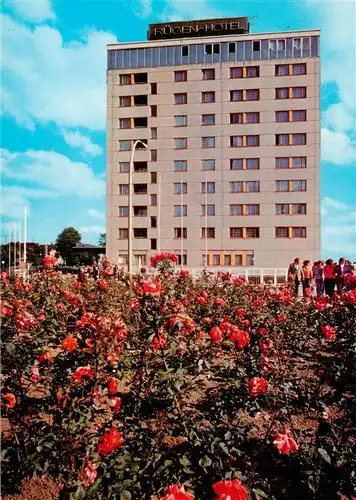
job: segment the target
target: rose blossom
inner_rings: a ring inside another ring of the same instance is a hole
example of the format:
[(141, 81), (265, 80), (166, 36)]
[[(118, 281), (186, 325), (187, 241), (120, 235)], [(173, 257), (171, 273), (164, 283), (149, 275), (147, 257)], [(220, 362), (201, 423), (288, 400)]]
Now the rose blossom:
[(167, 343), (167, 338), (163, 335), (158, 335), (153, 338), (153, 346), (154, 350), (164, 349), (166, 347)]
[(235, 479), (233, 480), (223, 480), (214, 484), (213, 487), (214, 491), (217, 495), (216, 500), (248, 500), (248, 491), (239, 480)]
[(212, 342), (219, 343), (223, 340), (223, 336), (222, 332), (219, 327), (215, 326), (213, 327), (212, 327), (209, 333), (210, 339), (211, 337)]
[(62, 342), (62, 347), (66, 350), (70, 352), (73, 352), (77, 347), (78, 343), (76, 339), (72, 336), (68, 335)]
[(16, 403), (16, 399), (13, 393), (8, 392), (8, 393), (3, 394), (3, 398), (8, 401), (6, 402), (8, 403), (4, 404), (5, 408), (11, 409), (15, 407)]
[(277, 449), (278, 449), (281, 454), (288, 454), (290, 453), (298, 450), (298, 446), (295, 440), (289, 436), (290, 432), (291, 431), (284, 427), (282, 433), (277, 433), (273, 442), (273, 443)]
[(30, 376), (30, 380), (35, 383), (38, 383), (40, 380), (40, 376), (39, 369), (36, 367), (32, 366), (31, 369)]
[(129, 307), (132, 309), (137, 310), (140, 308), (140, 304), (138, 298), (136, 297), (134, 297), (130, 299)]
[(334, 341), (336, 338), (336, 332), (335, 328), (334, 328), (329, 325), (325, 325), (327, 326), (322, 326), (321, 329), (324, 335), (326, 340), (330, 341)]
[(73, 380), (79, 383), (81, 383), (83, 378), (91, 378), (94, 374), (94, 370), (88, 365), (89, 366), (79, 367), (78, 367), (72, 375)]
[(87, 488), (94, 483), (97, 476), (97, 465), (92, 464), (91, 460), (87, 460), (82, 470), (79, 475), (79, 479), (85, 488)]
[(118, 392), (119, 388), (119, 382), (116, 378), (112, 377), (109, 377), (108, 382), (108, 394), (114, 394)]
[(173, 485), (169, 487), (165, 496), (160, 499), (163, 500), (194, 500), (194, 496), (186, 492), (185, 491), (184, 486), (180, 487), (177, 485)]
[(157, 281), (145, 281), (143, 284), (143, 292), (146, 294), (154, 295), (155, 296), (159, 296), (161, 293), (162, 289), (161, 284)]
[(121, 447), (124, 441), (121, 433), (116, 428), (112, 427), (109, 431), (106, 431), (99, 441), (98, 446), (98, 452), (104, 455), (108, 455), (114, 451), (117, 448)]
[(250, 379), (248, 383), (249, 387), (249, 392), (250, 396), (256, 396), (261, 395), (265, 393), (267, 389), (267, 384), (266, 380), (262, 377), (254, 377)]

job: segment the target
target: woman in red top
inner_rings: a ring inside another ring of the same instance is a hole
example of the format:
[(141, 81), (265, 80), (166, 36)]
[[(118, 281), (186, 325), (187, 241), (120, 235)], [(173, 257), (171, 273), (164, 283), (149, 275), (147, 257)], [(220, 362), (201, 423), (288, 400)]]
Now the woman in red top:
[(333, 263), (332, 259), (328, 259), (325, 263), (324, 270), (324, 280), (325, 292), (328, 296), (332, 298), (333, 296), (335, 285), (335, 267)]

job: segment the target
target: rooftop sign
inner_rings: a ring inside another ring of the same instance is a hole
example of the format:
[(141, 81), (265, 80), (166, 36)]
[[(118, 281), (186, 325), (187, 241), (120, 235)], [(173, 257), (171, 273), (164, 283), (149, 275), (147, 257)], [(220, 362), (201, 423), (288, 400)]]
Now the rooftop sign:
[(249, 25), (247, 17), (240, 17), (238, 18), (230, 18), (203, 20), (184, 22), (175, 22), (163, 24), (150, 24), (148, 32), (148, 40), (172, 39), (179, 38), (217, 36), (239, 34), (245, 34), (249, 33)]

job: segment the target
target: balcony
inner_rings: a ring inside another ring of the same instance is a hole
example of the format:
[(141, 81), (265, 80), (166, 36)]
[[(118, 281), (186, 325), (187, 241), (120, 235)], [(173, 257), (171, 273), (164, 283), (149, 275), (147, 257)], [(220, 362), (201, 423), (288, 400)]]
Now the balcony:
[(134, 184), (133, 186), (134, 190), (135, 191), (133, 191), (135, 195), (147, 195), (148, 193), (148, 188), (147, 184)]
[(134, 217), (147, 217), (148, 213), (148, 211), (147, 206), (134, 206), (133, 209)]

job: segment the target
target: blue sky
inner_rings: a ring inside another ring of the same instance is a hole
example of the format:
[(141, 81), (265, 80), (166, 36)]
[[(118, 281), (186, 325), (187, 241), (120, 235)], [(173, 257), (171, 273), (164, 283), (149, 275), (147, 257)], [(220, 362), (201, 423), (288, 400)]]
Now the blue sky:
[(148, 23), (229, 16), (251, 16), (251, 32), (320, 28), (322, 39), (322, 131), (321, 195), (322, 225), (322, 253), (324, 258), (341, 254), (356, 261), (356, 99), (355, 64), (356, 0), (343, 1), (335, 0), (323, 1), (309, 0), (274, 2), (266, 0), (248, 2), (192, 0), (56, 0), (3, 0), (1, 17), (3, 50), (2, 57), (2, 215), (1, 236), (3, 242), (7, 241), (9, 227), (22, 218), (24, 203), (29, 207), (28, 234), (30, 240), (45, 243), (52, 242), (63, 228), (72, 225), (82, 231), (82, 241), (96, 243), (100, 232), (105, 232), (105, 100), (106, 44), (115, 41), (145, 40)]

